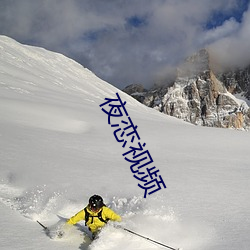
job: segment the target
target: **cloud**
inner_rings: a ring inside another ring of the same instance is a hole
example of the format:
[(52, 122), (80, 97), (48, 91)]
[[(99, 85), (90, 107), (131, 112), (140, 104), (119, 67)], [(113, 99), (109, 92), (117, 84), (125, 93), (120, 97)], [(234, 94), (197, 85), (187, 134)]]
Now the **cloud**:
[[(121, 88), (131, 83), (142, 83), (147, 86), (165, 79), (168, 72), (183, 59), (199, 49), (212, 44), (213, 50), (219, 53), (224, 46), (229, 48), (234, 47), (238, 44), (242, 45), (242, 51), (248, 48), (245, 38), (249, 40), (249, 15), (246, 11), (241, 23), (238, 18), (233, 16), (236, 10), (242, 8), (238, 0), (199, 0), (182, 0), (178, 1), (172, 0), (132, 0), (128, 1), (120, 0), (74, 0), (70, 1), (64, 0), (51, 0), (37, 1), (29, 0), (15, 1), (1, 0), (0, 5), (0, 33), (7, 35), (21, 42), (44, 47), (65, 54), (81, 63), (103, 79)], [(218, 22), (218, 16), (222, 16), (223, 22)], [(213, 28), (208, 28), (208, 24), (213, 24)], [(221, 56), (225, 57), (222, 51)]]
[(224, 21), (224, 23), (220, 26), (216, 26), (218, 27), (208, 30), (204, 31), (204, 32), (200, 39), (200, 43), (203, 44), (210, 44), (214, 42), (218, 41), (233, 34), (237, 33), (240, 27), (240, 25), (233, 17), (228, 20)]
[[(242, 67), (246, 66), (250, 64), (250, 58), (249, 54), (250, 48), (250, 9), (244, 13), (241, 23), (238, 23), (236, 28), (220, 39), (216, 39), (213, 43), (210, 44), (210, 50), (213, 54), (215, 58), (218, 63), (223, 65), (226, 67), (236, 67), (234, 66)], [(227, 29), (225, 26), (228, 24), (224, 24), (220, 29)]]

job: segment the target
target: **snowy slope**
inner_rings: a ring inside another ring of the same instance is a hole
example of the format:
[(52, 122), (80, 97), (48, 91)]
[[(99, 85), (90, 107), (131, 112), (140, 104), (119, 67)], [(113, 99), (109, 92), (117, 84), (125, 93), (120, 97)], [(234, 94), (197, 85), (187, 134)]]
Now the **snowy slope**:
[[(102, 195), (107, 205), (123, 216), (122, 225), (136, 232), (173, 247), (181, 247), (186, 250), (211, 250), (216, 248), (222, 250), (237, 249), (246, 250), (250, 248), (249, 230), (250, 206), (249, 196), (250, 192), (249, 146), (250, 136), (248, 132), (206, 128), (193, 126), (159, 113), (140, 104), (133, 99), (97, 77), (91, 72), (75, 62), (61, 55), (39, 48), (22, 45), (7, 37), (0, 36), (0, 196), (1, 225), (0, 249), (89, 249), (93, 250), (116, 249), (126, 250), (149, 249), (161, 249), (163, 248), (119, 229), (108, 226), (103, 230), (98, 240), (91, 244), (80, 227), (73, 227), (62, 240), (48, 238), (36, 222), (37, 219), (52, 227), (59, 219), (57, 215), (68, 218), (85, 206), (90, 195), (96, 193)], [(146, 143), (156, 166), (160, 171), (167, 187), (143, 199), (143, 191), (137, 186), (138, 182), (133, 176), (129, 168), (128, 162), (124, 160), (122, 146), (115, 139), (106, 114), (99, 107), (107, 97), (115, 99), (117, 91), (126, 103), (127, 112), (137, 126), (142, 141)]]

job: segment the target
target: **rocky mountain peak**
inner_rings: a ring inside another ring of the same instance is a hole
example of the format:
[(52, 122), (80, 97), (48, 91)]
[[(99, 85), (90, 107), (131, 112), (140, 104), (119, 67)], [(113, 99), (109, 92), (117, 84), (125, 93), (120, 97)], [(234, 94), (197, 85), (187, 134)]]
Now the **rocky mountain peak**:
[(250, 128), (250, 111), (249, 107), (245, 101), (237, 98), (232, 94), (236, 93), (249, 93), (244, 88), (249, 86), (250, 75), (248, 71), (244, 70), (237, 73), (231, 72), (216, 74), (212, 71), (210, 56), (208, 50), (203, 49), (189, 57), (178, 67), (176, 79), (171, 86), (167, 86), (155, 87), (148, 91), (140, 87), (141, 91), (131, 92), (130, 94), (138, 100), (148, 106), (156, 109), (168, 115), (171, 115), (197, 125), (216, 127), (244, 129)]
[(178, 67), (177, 72), (177, 77), (192, 77), (196, 75), (200, 75), (205, 74), (209, 69), (210, 71), (210, 65), (209, 54), (207, 50), (206, 49), (202, 49), (193, 55), (189, 57)]

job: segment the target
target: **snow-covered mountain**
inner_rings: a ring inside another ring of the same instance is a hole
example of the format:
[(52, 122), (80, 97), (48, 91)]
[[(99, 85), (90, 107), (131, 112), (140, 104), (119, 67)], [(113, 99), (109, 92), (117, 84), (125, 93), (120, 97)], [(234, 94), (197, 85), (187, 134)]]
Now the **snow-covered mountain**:
[(240, 95), (241, 98), (244, 97), (247, 99), (248, 103), (250, 103), (250, 66), (246, 66), (248, 67), (241, 68), (224, 70), (224, 72), (217, 72), (217, 76), (220, 81), (224, 83), (228, 91), (231, 93)]
[(163, 113), (182, 119), (193, 124), (214, 127), (244, 129), (248, 130), (250, 126), (250, 109), (248, 104), (250, 101), (248, 100), (250, 87), (249, 69), (221, 72), (217, 72), (214, 68), (208, 50), (204, 49), (191, 56), (178, 68), (176, 78), (172, 85), (154, 87), (148, 91), (133, 85), (124, 89), (125, 92), (131, 95), (144, 104), (148, 106), (156, 109)]
[[(67, 219), (87, 204), (89, 196), (95, 193), (102, 195), (106, 204), (122, 216), (123, 226), (138, 233), (172, 247), (180, 247), (186, 250), (210, 250), (215, 249), (226, 250), (235, 249), (248, 250), (250, 245), (249, 235), (250, 201), (249, 141), (250, 135), (242, 131), (216, 129), (194, 126), (149, 108), (97, 77), (91, 72), (65, 56), (39, 48), (22, 45), (8, 37), (0, 36), (0, 201), (1, 221), (0, 248), (5, 250), (14, 249), (44, 249), (135, 250), (164, 249), (158, 245), (109, 225), (102, 231), (99, 238), (92, 244), (84, 234), (86, 230), (83, 222), (67, 231), (62, 239), (49, 239), (35, 220), (41, 221), (52, 229), (59, 220), (58, 215)], [(162, 189), (143, 198), (145, 191), (138, 186), (139, 182), (131, 171), (130, 166), (123, 155), (125, 148), (115, 139), (114, 132), (116, 128), (108, 124), (108, 116), (100, 109), (106, 98), (116, 98), (117, 92), (126, 104), (126, 109), (138, 131), (142, 144), (145, 143), (167, 187)]]

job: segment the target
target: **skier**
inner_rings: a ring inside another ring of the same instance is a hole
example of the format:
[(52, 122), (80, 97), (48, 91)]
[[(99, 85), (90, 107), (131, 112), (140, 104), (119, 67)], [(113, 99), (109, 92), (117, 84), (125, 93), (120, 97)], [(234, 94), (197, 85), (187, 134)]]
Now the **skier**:
[(97, 195), (94, 195), (89, 198), (89, 203), (86, 207), (70, 218), (67, 222), (67, 224), (73, 225), (80, 221), (81, 220), (85, 220), (85, 224), (89, 229), (92, 233), (92, 237), (93, 239), (96, 237), (100, 230), (109, 220), (121, 222), (121, 217), (109, 208), (105, 206), (105, 205), (101, 196)]

